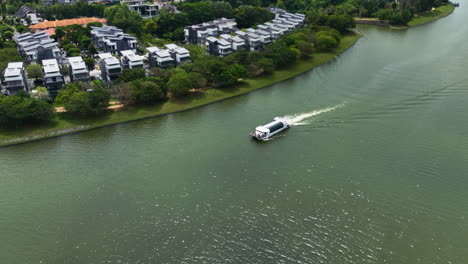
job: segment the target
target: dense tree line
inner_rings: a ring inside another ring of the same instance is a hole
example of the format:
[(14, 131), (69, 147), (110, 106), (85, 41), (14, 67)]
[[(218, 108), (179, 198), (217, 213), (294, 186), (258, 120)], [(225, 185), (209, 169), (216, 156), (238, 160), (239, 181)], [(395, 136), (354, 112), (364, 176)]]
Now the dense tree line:
[(47, 7), (40, 5), (32, 5), (38, 12), (44, 15), (47, 20), (55, 20), (68, 19), (82, 17), (103, 17), (104, 15), (105, 5), (95, 3), (89, 4), (85, 1), (80, 1), (75, 4), (71, 5), (63, 4), (55, 4), (49, 7)]
[(51, 104), (43, 100), (34, 98), (30, 98), (28, 94), (22, 91), (13, 96), (6, 96), (0, 95), (0, 126), (5, 127), (15, 128), (27, 123), (29, 124), (43, 122), (51, 120), (54, 116), (54, 109)]
[(91, 84), (76, 82), (68, 84), (61, 90), (60, 90), (56, 99), (55, 103), (63, 106), (69, 114), (86, 116), (102, 114), (108, 110), (109, 103), (111, 96), (110, 90), (100, 81), (93, 81)]

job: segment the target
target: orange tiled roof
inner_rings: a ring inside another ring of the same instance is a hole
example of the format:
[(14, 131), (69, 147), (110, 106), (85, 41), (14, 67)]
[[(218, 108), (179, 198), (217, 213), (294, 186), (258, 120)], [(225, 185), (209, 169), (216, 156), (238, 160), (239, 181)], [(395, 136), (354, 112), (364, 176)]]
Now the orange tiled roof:
[(59, 27), (67, 26), (75, 24), (86, 25), (89, 23), (94, 22), (98, 22), (105, 23), (108, 21), (105, 19), (101, 19), (93, 17), (89, 18), (85, 18), (69, 19), (52, 21), (48, 21), (39, 23), (35, 25), (30, 26), (29, 28), (32, 29), (43, 29)]

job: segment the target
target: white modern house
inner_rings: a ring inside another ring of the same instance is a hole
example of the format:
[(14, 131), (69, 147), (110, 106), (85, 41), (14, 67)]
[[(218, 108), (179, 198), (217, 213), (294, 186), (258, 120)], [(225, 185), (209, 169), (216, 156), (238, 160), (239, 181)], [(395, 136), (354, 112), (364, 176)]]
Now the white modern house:
[(181, 64), (185, 62), (189, 62), (190, 60), (190, 52), (186, 49), (179, 46), (175, 44), (166, 44), (165, 46), (171, 55), (177, 65)]
[(235, 19), (230, 19), (222, 18), (216, 20), (186, 27), (184, 30), (185, 40), (186, 42), (195, 44), (200, 45), (204, 45), (208, 37), (212, 37), (217, 38), (222, 34), (229, 34), (237, 30), (236, 25)]
[(15, 94), (21, 90), (28, 92), (27, 75), (24, 67), (22, 62), (10, 62), (6, 68), (3, 73), (3, 93), (11, 95)]
[(166, 68), (170, 67), (175, 66), (175, 61), (167, 49), (161, 49), (157, 47), (149, 47), (147, 48), (148, 54), (148, 56), (150, 67), (155, 67)]
[(47, 59), (49, 60), (44, 60), (42, 61), (43, 69), (43, 77), (45, 86), (48, 90), (51, 97), (55, 98), (58, 93), (59, 90), (62, 89), (65, 83), (58, 63), (56, 59)]
[(95, 46), (103, 50), (104, 52), (113, 54), (114, 55), (118, 55), (120, 51), (127, 50), (132, 50), (136, 53), (138, 46), (137, 39), (130, 35), (123, 32), (123, 30), (113, 26), (103, 26), (101, 27), (91, 27), (91, 36)]
[(78, 81), (83, 82), (88, 82), (90, 81), (90, 77), (89, 72), (84, 61), (83, 60), (81, 56), (76, 56), (78, 57), (69, 57), (68, 59), (69, 73), (71, 81), (74, 82)]
[(121, 54), (121, 63), (124, 69), (125, 68), (131, 69), (138, 68), (144, 68), (144, 65), (143, 56), (138, 55), (132, 50), (125, 50), (120, 52)]
[(206, 48), (207, 52), (213, 55), (222, 56), (226, 56), (232, 53), (233, 53), (232, 44), (228, 41), (222, 38), (218, 38), (210, 37), (208, 39), (207, 37)]
[(99, 54), (100, 61), (99, 63), (101, 71), (101, 78), (108, 84), (109, 84), (117, 79), (120, 74), (122, 73), (122, 68), (119, 60), (110, 53), (101, 53), (103, 54)]

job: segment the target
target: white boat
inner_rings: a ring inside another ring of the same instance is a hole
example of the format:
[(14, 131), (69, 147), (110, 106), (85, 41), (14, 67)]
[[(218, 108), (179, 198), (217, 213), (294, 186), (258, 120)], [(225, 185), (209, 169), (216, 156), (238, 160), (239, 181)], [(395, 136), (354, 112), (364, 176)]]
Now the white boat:
[(264, 141), (269, 139), (271, 137), (289, 128), (290, 124), (285, 120), (277, 117), (271, 122), (262, 126), (260, 126), (256, 127), (255, 131), (251, 132), (250, 135), (254, 138)]

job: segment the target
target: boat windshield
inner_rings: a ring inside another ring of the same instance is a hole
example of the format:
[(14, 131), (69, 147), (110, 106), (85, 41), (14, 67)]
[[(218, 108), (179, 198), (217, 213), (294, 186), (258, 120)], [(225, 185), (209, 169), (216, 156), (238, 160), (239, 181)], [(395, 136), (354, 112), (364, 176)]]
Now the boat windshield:
[(256, 133), (257, 137), (260, 138), (265, 138), (267, 134), (268, 133), (262, 132), (257, 130)]

